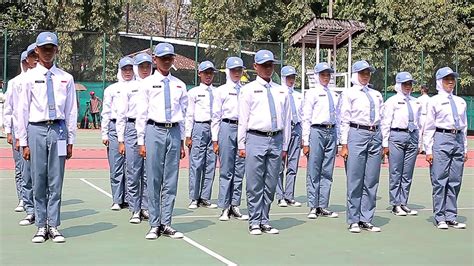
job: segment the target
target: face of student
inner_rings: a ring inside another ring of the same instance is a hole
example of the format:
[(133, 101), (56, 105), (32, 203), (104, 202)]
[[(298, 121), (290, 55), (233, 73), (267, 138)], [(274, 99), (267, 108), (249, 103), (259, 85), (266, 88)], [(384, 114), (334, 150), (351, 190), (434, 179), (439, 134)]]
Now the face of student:
[(143, 62), (138, 65), (138, 73), (141, 79), (143, 79), (147, 77), (151, 74), (152, 66), (150, 62)]
[(360, 83), (364, 86), (368, 84), (370, 80), (371, 76), (371, 74), (370, 70), (366, 69), (362, 70), (363, 71), (358, 72), (358, 78)]
[(208, 86), (210, 86), (214, 77), (214, 70), (212, 69), (207, 69), (207, 70), (199, 72), (200, 81)]
[(401, 86), (402, 92), (405, 96), (406, 95), (410, 94), (412, 91), (413, 85), (412, 81), (409, 81), (401, 83)]
[(321, 85), (326, 86), (328, 85), (331, 77), (331, 73), (327, 70), (320, 72), (319, 75), (319, 80)]
[(29, 54), (26, 59), (27, 67), (27, 68), (31, 69), (36, 67), (38, 60), (38, 55), (34, 52), (33, 52)]
[(260, 64), (254, 63), (254, 68), (256, 71), (258, 76), (267, 81), (270, 81), (274, 70), (274, 65), (272, 61), (269, 61), (262, 64)]
[(456, 83), (456, 79), (454, 75), (448, 75), (442, 79), (442, 83), (443, 87), (447, 93), (451, 93), (455, 87)]
[(56, 55), (58, 50), (57, 46), (50, 44), (45, 44), (47, 45), (40, 46), (35, 48), (35, 52), (38, 56), (39, 61), (45, 63), (53, 63), (55, 56)]
[(288, 75), (290, 76), (286, 76), (286, 85), (289, 87), (293, 87), (295, 83), (296, 77), (296, 75)]
[(163, 72), (166, 73), (170, 70), (174, 62), (175, 58), (175, 56), (173, 55), (164, 55), (166, 56), (158, 57), (156, 56), (154, 57), (154, 61), (156, 65), (158, 70), (163, 73)]
[(240, 81), (243, 74), (243, 68), (241, 67), (237, 67), (229, 70), (230, 77), (233, 82), (237, 82)]
[(121, 68), (121, 72), (122, 76), (125, 81), (130, 81), (133, 77), (133, 67), (132, 65), (128, 65)]

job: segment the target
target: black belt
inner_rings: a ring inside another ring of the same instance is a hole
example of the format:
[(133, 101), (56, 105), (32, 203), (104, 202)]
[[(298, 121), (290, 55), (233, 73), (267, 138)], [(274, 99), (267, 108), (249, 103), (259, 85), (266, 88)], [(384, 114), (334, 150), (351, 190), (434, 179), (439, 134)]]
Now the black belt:
[(127, 118), (127, 122), (132, 122), (133, 124), (136, 120), (136, 118)]
[(37, 122), (29, 122), (29, 124), (36, 125), (49, 125), (58, 124), (62, 121), (65, 121), (61, 119), (56, 119), (54, 120), (49, 120)]
[(162, 123), (156, 122), (152, 120), (148, 120), (146, 124), (153, 125), (160, 127), (171, 128), (176, 126), (180, 123), (177, 122), (171, 123)]
[(393, 131), (402, 132), (408, 132), (410, 131), (406, 128), (392, 128), (389, 130)]
[(201, 123), (210, 124), (211, 122), (211, 120), (207, 120), (209, 121), (195, 121), (195, 123)]
[(238, 124), (238, 120), (233, 120), (226, 118), (225, 118), (221, 120), (223, 121), (221, 122), (227, 122), (225, 123), (233, 124), (237, 125)]
[(461, 130), (454, 129), (450, 129), (436, 128), (436, 132), (447, 133), (456, 134), (461, 132)]
[(281, 130), (273, 132), (266, 132), (255, 130), (248, 130), (249, 133), (251, 133), (263, 136), (275, 136), (281, 133)]
[(116, 119), (110, 119), (110, 122), (114, 122), (114, 123), (118, 120)]
[(329, 124), (315, 124), (311, 125), (311, 127), (318, 128), (326, 128), (331, 129), (329, 128), (333, 128), (337, 125)]
[(291, 122), (291, 126), (293, 127), (299, 124), (300, 124), (300, 122), (294, 123), (295, 122)]
[(378, 130), (379, 126), (378, 125), (370, 126), (361, 125), (353, 123), (350, 123), (350, 127), (356, 128), (358, 129), (362, 129), (370, 131), (374, 131)]

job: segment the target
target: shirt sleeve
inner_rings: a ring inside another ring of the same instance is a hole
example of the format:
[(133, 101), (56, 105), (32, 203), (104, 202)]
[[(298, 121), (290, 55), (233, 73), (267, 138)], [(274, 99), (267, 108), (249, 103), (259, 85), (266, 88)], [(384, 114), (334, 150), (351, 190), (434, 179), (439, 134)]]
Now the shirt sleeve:
[(118, 100), (117, 111), (117, 120), (116, 124), (117, 136), (119, 142), (124, 142), (125, 129), (127, 117), (126, 117), (128, 110), (128, 106), (130, 89), (126, 88), (123, 93), (121, 93), (117, 100)]
[(223, 88), (219, 89), (217, 89), (215, 95), (214, 93), (213, 107), (213, 111), (211, 125), (211, 131), (212, 141), (218, 141), (218, 134), (220, 129), (220, 125), (222, 118), (222, 113), (223, 115), (222, 108), (223, 102), (221, 90), (225, 89)]
[(309, 89), (306, 93), (302, 106), (302, 135), (303, 145), (305, 146), (309, 146), (309, 138), (312, 119), (313, 108), (315, 101), (313, 90)]
[(428, 155), (432, 154), (432, 150), (434, 138), (434, 136), (436, 128), (435, 122), (436, 116), (436, 103), (435, 99), (431, 98), (428, 104), (426, 119), (425, 123), (424, 138), (423, 140), (426, 154)]
[(4, 129), (6, 134), (11, 134), (12, 132), (13, 125), (12, 121), (13, 117), (13, 99), (12, 101), (13, 93), (12, 94), (13, 87), (13, 83), (10, 81), (8, 84), (7, 90), (4, 96), (5, 98), (3, 114), (4, 118)]
[(189, 91), (188, 96), (187, 108), (185, 118), (185, 137), (191, 137), (193, 128), (194, 121), (195, 105), (195, 90), (198, 88), (194, 88)]
[(76, 94), (73, 77), (71, 76), (68, 83), (67, 84), (67, 95), (65, 105), (65, 120), (68, 131), (68, 144), (74, 144), (76, 135), (77, 127), (77, 107)]
[(388, 141), (390, 134), (391, 123), (392, 123), (394, 111), (393, 99), (391, 98), (387, 100), (387, 101), (382, 109), (381, 130), (383, 139), (382, 141), (382, 145), (384, 148), (388, 147)]
[(18, 130), (16, 133), (16, 137), (20, 142), (20, 146), (23, 147), (28, 146), (27, 137), (27, 128), (29, 120), (29, 116), (31, 97), (31, 91), (33, 83), (29, 81), (25, 82), (21, 82), (18, 88), (19, 95), (18, 102), (17, 114), (18, 118), (18, 122), (17, 126)]
[[(287, 151), (288, 149), (289, 143), (290, 141), (292, 128), (291, 127), (291, 110), (289, 94), (287, 93), (286, 92), (285, 105), (285, 112), (283, 118), (284, 127), (283, 131), (284, 135), (283, 144), (283, 151)], [(296, 145), (300, 145), (302, 144), (298, 144)]]
[[(143, 81), (144, 82), (140, 82), (139, 95), (138, 94), (139, 100), (141, 104), (137, 106), (137, 115), (136, 119), (135, 126), (137, 133), (137, 144), (141, 146), (142, 145), (144, 145), (145, 137), (145, 133), (146, 125), (148, 118), (149, 99), (148, 94), (148, 86), (146, 86), (147, 82)], [(104, 98), (104, 103), (105, 101), (105, 96)]]
[(114, 88), (109, 86), (104, 91), (104, 95), (103, 106), (101, 116), (101, 122), (102, 140), (108, 140), (109, 125), (111, 113), (112, 98), (111, 91)]
[(464, 103), (464, 107), (465, 105), (466, 107), (463, 112), (462, 117), (463, 124), (466, 125), (462, 131), (464, 140), (464, 150), (465, 156), (468, 152), (468, 148), (467, 133), (468, 128), (467, 117), (467, 105), (464, 99), (461, 98), (461, 99)]
[(248, 93), (246, 93), (247, 89), (246, 87), (242, 87), (240, 91), (238, 107), (239, 109), (239, 113), (238, 134), (238, 149), (245, 149), (246, 141), (246, 136), (248, 128), (248, 122), (250, 110), (250, 99), (247, 98), (249, 98)]
[(351, 100), (347, 91), (346, 91), (342, 93), (341, 100), (341, 111), (340, 115), (341, 119), (340, 124), (341, 140), (341, 144), (347, 144), (348, 138), (349, 128), (351, 120), (351, 111), (352, 105)]

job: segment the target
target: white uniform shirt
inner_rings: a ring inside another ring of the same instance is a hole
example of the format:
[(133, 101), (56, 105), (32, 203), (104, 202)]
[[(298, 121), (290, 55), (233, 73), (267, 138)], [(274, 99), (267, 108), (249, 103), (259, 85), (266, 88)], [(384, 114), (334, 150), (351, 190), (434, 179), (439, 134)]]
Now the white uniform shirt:
[[(306, 91), (305, 97), (302, 110), (303, 110), (302, 121), (302, 138), (304, 147), (309, 145), (309, 140), (311, 125), (316, 124), (320, 125), (323, 124), (330, 124), (329, 100), (327, 93), (322, 85), (317, 85), (316, 87)], [(335, 114), (335, 124), (338, 129), (338, 122), (341, 103), (340, 96), (339, 94), (333, 91), (329, 90), (332, 96), (336, 113)]]
[[(388, 99), (384, 104), (382, 116), (381, 127), (383, 138), (382, 147), (388, 147), (388, 142), (390, 134), (390, 128), (408, 129), (409, 115), (407, 103), (405, 100), (406, 96), (401, 93), (397, 93)], [(421, 126), (422, 126), (420, 122), (421, 110), (422, 107), (420, 103), (415, 97), (409, 96), (410, 100), (409, 102), (413, 112), (414, 119), (413, 123), (419, 130), (419, 145), (421, 148)]]
[(216, 89), (212, 85), (208, 86), (202, 83), (198, 87), (194, 87), (188, 91), (188, 104), (186, 113), (185, 124), (185, 136), (190, 138), (192, 133), (194, 122), (196, 121), (198, 122), (211, 121), (212, 117), (211, 110), (211, 102), (208, 87), (212, 90), (213, 98), (216, 93)]
[(124, 142), (125, 128), (128, 118), (136, 119), (138, 111), (138, 107), (141, 103), (140, 88), (140, 81), (136, 80), (129, 82), (119, 95), (117, 107), (117, 119), (116, 128), (119, 142)]
[[(292, 113), (290, 114), (291, 122), (295, 123), (294, 124), (302, 122), (302, 115), (303, 101), (303, 97), (302, 93), (299, 92), (294, 90), (293, 88), (289, 88), (288, 86), (281, 86), (288, 89), (289, 95), (291, 91), (292, 93), (295, 104), (296, 114), (297, 121), (293, 121), (293, 115)], [(290, 105), (290, 112), (292, 112), (291, 107), (291, 102)]]
[[(440, 90), (437, 95), (431, 97), (428, 106), (426, 119), (424, 136), (423, 140), (426, 154), (432, 154), (433, 141), (436, 128), (449, 129), (456, 129), (450, 102), (448, 98), (449, 94), (442, 90)], [(453, 94), (452, 98), (456, 105), (459, 118), (459, 126), (464, 136), (464, 152), (467, 153), (467, 105), (464, 99)]]
[(238, 100), (239, 92), (236, 88), (237, 84), (233, 82), (229, 81), (227, 83), (219, 87), (214, 91), (213, 114), (212, 122), (211, 127), (212, 137), (212, 141), (218, 141), (218, 136), (220, 128), (220, 124), (222, 119), (238, 120)]
[(101, 118), (101, 122), (102, 140), (108, 140), (109, 124), (111, 120), (118, 120), (118, 114), (119, 106), (124, 103), (120, 99), (127, 89), (132, 86), (133, 82), (132, 81), (117, 82), (109, 86), (104, 90), (104, 94), (102, 108)]
[(28, 71), (28, 75), (24, 75), (24, 79), (19, 90), (18, 113), (18, 138), (20, 141), (20, 146), (27, 146), (27, 130), (28, 122), (41, 122), (58, 119), (65, 120), (65, 125), (68, 131), (67, 144), (74, 144), (77, 127), (77, 109), (76, 94), (74, 82), (72, 75), (58, 68), (54, 65), (49, 69), (52, 73), (51, 77), (53, 82), (56, 117), (52, 118), (49, 117), (46, 77), (47, 69), (39, 64), (35, 68)]
[(164, 87), (165, 85), (163, 81), (164, 77), (159, 71), (155, 71), (155, 73), (143, 80), (140, 84), (140, 90), (142, 101), (138, 109), (138, 113), (135, 127), (136, 127), (138, 139), (138, 145), (144, 145), (144, 139), (146, 124), (149, 119), (159, 123), (180, 123), (181, 138), (183, 141), (185, 137), (184, 126), (184, 119), (186, 111), (188, 98), (185, 84), (180, 80), (170, 74), (165, 77), (169, 79), (170, 92), (171, 114), (171, 121), (166, 121), (165, 102)]
[[(239, 98), (239, 114), (238, 137), (238, 149), (245, 149), (247, 130), (256, 130), (264, 132), (271, 132), (272, 130), (271, 114), (267, 94), (267, 89), (263, 86), (267, 84), (267, 82), (258, 76), (257, 79), (241, 88)], [(276, 130), (283, 130), (283, 151), (287, 151), (291, 132), (291, 110), (288, 92), (287, 89), (271, 81), (270, 82), (271, 87), (270, 89), (274, 100), (277, 120), (277, 126)]]
[(15, 115), (18, 103), (18, 87), (21, 84), (16, 84), (21, 82), (24, 73), (21, 73), (9, 81), (8, 80), (7, 90), (4, 95), (5, 99), (4, 106), (4, 129), (6, 134), (10, 134), (13, 131), (17, 132), (17, 116)]
[(353, 123), (366, 126), (380, 125), (381, 113), (381, 109), (383, 105), (383, 99), (381, 93), (376, 90), (369, 88), (368, 91), (374, 101), (375, 109), (375, 118), (373, 123), (370, 122), (370, 102), (366, 94), (362, 90), (362, 86), (354, 86), (342, 93), (341, 114), (341, 123), (340, 127), (341, 135), (341, 144), (347, 144), (348, 135), (350, 126), (350, 123)]
[(422, 131), (424, 131), (424, 126), (426, 118), (427, 113), (428, 103), (430, 99), (430, 96), (426, 94), (423, 95), (417, 98), (420, 103), (421, 107), (421, 112), (420, 123)]

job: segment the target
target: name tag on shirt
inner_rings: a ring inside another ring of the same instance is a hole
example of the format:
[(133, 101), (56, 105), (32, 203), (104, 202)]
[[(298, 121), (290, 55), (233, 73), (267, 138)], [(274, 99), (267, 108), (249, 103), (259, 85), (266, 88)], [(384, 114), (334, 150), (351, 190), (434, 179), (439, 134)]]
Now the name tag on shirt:
[(398, 104), (405, 104), (405, 102), (398, 102)]
[(198, 95), (198, 97), (206, 97), (206, 95)]
[(448, 102), (443, 102), (445, 103), (441, 103), (441, 105), (445, 105), (450, 103)]
[(254, 90), (254, 93), (262, 93), (264, 91), (262, 90)]
[(153, 85), (153, 88), (161, 88), (161, 85)]
[(237, 93), (229, 93), (229, 95), (236, 96), (237, 96)]
[(317, 96), (321, 97), (325, 97), (327, 95), (325, 94), (321, 94)]
[(62, 80), (61, 83), (67, 83), (69, 81), (65, 80)]
[(135, 92), (138, 92), (138, 89), (136, 89), (131, 91), (134, 93)]
[(35, 83), (45, 83), (45, 81), (43, 80), (35, 80)]
[(67, 148), (67, 144), (66, 140), (61, 139), (57, 141), (58, 155), (59, 156), (65, 156), (67, 155), (67, 151), (66, 146)]

